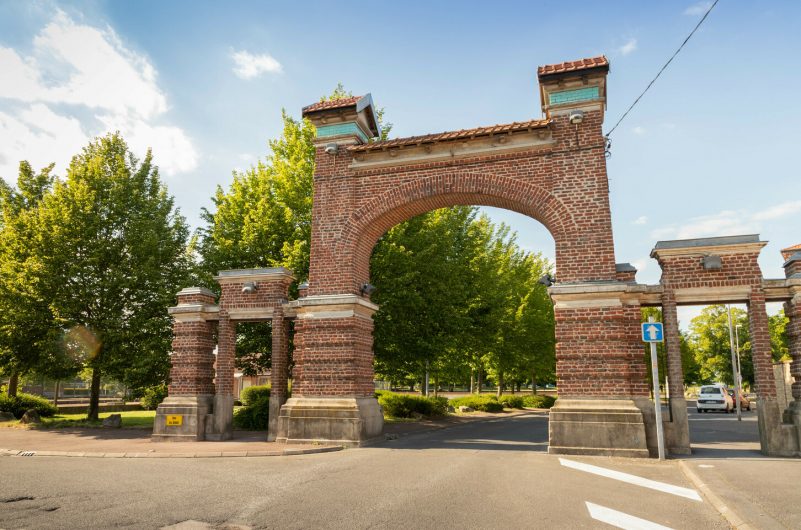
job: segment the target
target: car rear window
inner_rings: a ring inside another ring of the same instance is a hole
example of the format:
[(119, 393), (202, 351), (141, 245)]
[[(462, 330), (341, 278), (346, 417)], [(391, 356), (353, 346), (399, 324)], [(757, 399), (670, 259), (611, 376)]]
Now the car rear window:
[(703, 394), (708, 394), (721, 395), (722, 393), (720, 388), (718, 387), (713, 387), (709, 386), (711, 387), (702, 387), (700, 393)]

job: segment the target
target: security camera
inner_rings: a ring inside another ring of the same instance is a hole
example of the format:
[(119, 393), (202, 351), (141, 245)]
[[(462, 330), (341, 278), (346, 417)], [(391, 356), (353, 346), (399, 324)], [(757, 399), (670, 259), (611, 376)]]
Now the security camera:
[(584, 112), (580, 110), (574, 110), (569, 113), (569, 123), (576, 125), (582, 123), (584, 116)]
[(546, 287), (550, 287), (551, 286), (555, 283), (555, 279), (549, 274), (544, 274), (537, 282), (538, 284), (543, 285)]
[(373, 284), (365, 283), (361, 286), (360, 290), (362, 294), (363, 295), (365, 295), (370, 296), (374, 291), (375, 293), (376, 288)]
[(256, 292), (256, 286), (255, 282), (246, 282), (245, 284), (244, 282), (242, 289), (242, 293), (247, 294), (252, 294)]
[(332, 144), (327, 144), (325, 148), (325, 153), (331, 155), (336, 155), (338, 152), (338, 144), (334, 143), (330, 143)]

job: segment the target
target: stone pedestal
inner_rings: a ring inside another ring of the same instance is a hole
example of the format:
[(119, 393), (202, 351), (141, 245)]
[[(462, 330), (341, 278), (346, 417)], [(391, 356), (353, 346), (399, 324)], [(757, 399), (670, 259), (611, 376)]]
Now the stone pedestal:
[[(758, 397), (756, 404), (758, 415), (761, 451), (764, 456), (801, 456), (801, 451), (799, 444), (799, 424), (782, 424), (782, 413), (776, 400)], [(801, 417), (797, 421), (801, 422)]]
[(691, 455), (691, 448), (689, 432), (689, 421), (686, 400), (682, 397), (671, 398), (669, 399), (672, 417), (672, 422), (669, 417), (665, 418), (663, 414), (663, 424), (665, 436), (665, 443), (667, 451), (670, 455)]
[(549, 454), (586, 455), (597, 455), (631, 457), (650, 457), (643, 412), (632, 399), (559, 399), (550, 411), (549, 426)]
[(280, 443), (307, 443), (320, 442), (340, 444), (347, 446), (360, 446), (380, 438), (383, 430), (383, 417), (380, 406), (375, 398), (332, 397), (292, 397), (281, 408), (278, 420), (278, 430), (276, 441)]
[(234, 397), (229, 395), (215, 395), (213, 399), (213, 412), (207, 416), (205, 435), (205, 439), (211, 441), (219, 441), (231, 439), (233, 436), (233, 415)]
[(206, 438), (206, 419), (212, 410), (213, 396), (209, 395), (201, 395), (199, 396), (169, 396), (158, 407), (155, 418), (151, 441), (201, 441)]

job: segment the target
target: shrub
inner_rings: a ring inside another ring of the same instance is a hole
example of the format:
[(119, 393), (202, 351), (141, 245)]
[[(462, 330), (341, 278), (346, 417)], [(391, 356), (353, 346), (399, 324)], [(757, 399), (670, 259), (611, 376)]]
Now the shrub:
[(499, 402), (495, 396), (490, 396), (472, 395), (463, 397), (451, 399), (450, 404), (455, 407), (466, 406), (480, 411), (489, 412), (503, 412), (503, 405)]
[(428, 416), (444, 415), (447, 411), (447, 400), (444, 398), (437, 398), (405, 394), (398, 394), (386, 391), (377, 391), (376, 394), (386, 416), (398, 418), (410, 418), (417, 414)]
[(145, 410), (153, 410), (157, 409), (159, 404), (167, 397), (168, 389), (166, 384), (145, 388), (139, 401), (141, 405)]
[(507, 394), (501, 396), (498, 400), (504, 407), (509, 408), (521, 409), (525, 407), (524, 402), (524, 397), (521, 395), (515, 395)]
[(239, 429), (250, 430), (266, 430), (268, 426), (269, 414), (269, 398), (263, 398), (254, 402), (250, 405), (241, 408), (235, 411), (233, 418), (234, 426)]
[(248, 406), (254, 404), (259, 401), (264, 400), (269, 401), (270, 393), (270, 385), (263, 385), (261, 386), (251, 386), (243, 389), (240, 395), (240, 400), (244, 406)]
[(554, 404), (557, 398), (547, 395), (527, 395), (523, 397), (523, 402), (525, 407), (530, 408), (551, 408)]
[(14, 397), (10, 397), (6, 394), (0, 394), (0, 411), (5, 412), (9, 412), (14, 415), (17, 419), (21, 418), (27, 410), (34, 409), (38, 412), (40, 416), (46, 417), (53, 416), (58, 412), (57, 408), (45, 398), (20, 392)]

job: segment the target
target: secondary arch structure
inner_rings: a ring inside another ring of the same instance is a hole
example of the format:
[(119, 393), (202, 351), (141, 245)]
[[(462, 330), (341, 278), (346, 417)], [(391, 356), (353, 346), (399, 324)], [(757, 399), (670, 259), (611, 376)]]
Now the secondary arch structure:
[[(666, 422), (667, 446), (674, 455), (690, 452), (675, 307), (681, 303), (748, 302), (754, 339), (762, 449), (766, 454), (798, 454), (801, 435), (801, 384), (793, 385), (794, 400), (785, 412), (778, 409), (767, 337), (766, 299), (787, 302), (796, 378), (801, 367), (801, 253), (788, 253), (785, 280), (763, 280), (756, 258), (764, 243), (756, 236), (661, 242), (652, 251), (664, 271), (660, 285), (637, 285), (633, 266), (615, 262), (606, 165), (606, 140), (602, 134), (609, 63), (604, 56), (538, 68), (543, 119), (375, 142), (380, 133), (370, 95), (315, 103), (302, 110), (317, 128), (310, 275), (297, 300), (285, 300), (292, 273), (284, 270), (221, 271), (221, 295), (216, 306), (213, 294), (194, 287), (179, 294), (175, 315), (175, 336), (170, 395), (158, 411), (153, 439), (229, 438), (232, 401), (230, 394), (236, 320), (273, 320), (273, 391), (268, 438), (283, 442), (332, 442), (359, 446), (382, 436), (383, 416), (374, 395), (372, 316), (378, 308), (369, 298), (369, 259), (376, 241), (391, 227), (423, 212), (455, 205), (484, 205), (509, 209), (537, 219), (552, 233), (556, 247), (556, 283), (549, 288), (556, 316), (558, 402), (549, 415), (549, 452), (649, 457), (656, 453), (655, 412), (649, 396), (640, 331), (642, 305), (664, 307), (672, 413)], [(286, 400), (287, 319), (294, 319), (295, 340), (292, 397)], [(182, 414), (188, 419), (183, 429), (168, 422)], [(215, 325), (219, 343), (216, 361), (212, 353)]]

